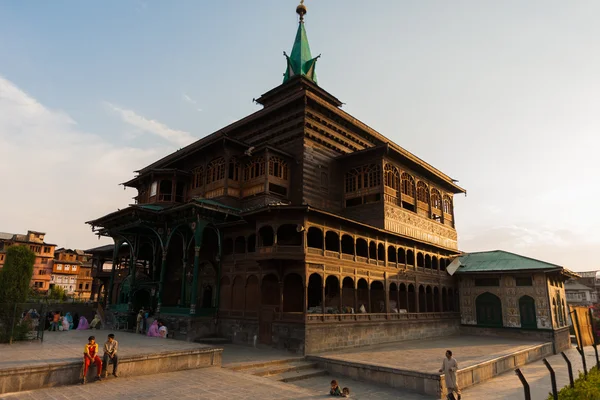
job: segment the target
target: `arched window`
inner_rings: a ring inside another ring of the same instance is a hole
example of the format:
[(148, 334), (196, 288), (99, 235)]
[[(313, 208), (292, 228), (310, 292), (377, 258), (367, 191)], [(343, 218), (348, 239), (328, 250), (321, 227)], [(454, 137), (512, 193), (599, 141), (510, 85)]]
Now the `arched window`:
[(361, 171), (359, 168), (355, 168), (346, 173), (345, 180), (345, 189), (346, 193), (354, 192), (362, 188)]
[(396, 190), (400, 190), (400, 175), (398, 169), (394, 166), (388, 163), (386, 163), (384, 168), (385, 186), (389, 187)]
[(417, 184), (417, 200), (425, 203), (429, 204), (429, 190), (427, 186), (424, 182), (420, 181)]
[(363, 188), (369, 188), (381, 185), (381, 167), (378, 165), (373, 164), (361, 167), (354, 168), (347, 172), (345, 176), (345, 189), (346, 193), (354, 192)]
[(501, 300), (496, 295), (486, 292), (477, 297), (476, 304), (477, 324), (480, 325), (489, 326), (502, 327), (502, 311)]
[(219, 157), (210, 163), (207, 168), (207, 172), (206, 183), (209, 184), (220, 180), (225, 178), (225, 161), (223, 157)]
[(265, 173), (265, 163), (263, 157), (257, 157), (247, 164), (245, 171), (245, 180), (251, 180), (263, 176)]
[(282, 179), (287, 180), (288, 178), (288, 166), (285, 161), (278, 157), (270, 157), (269, 162), (269, 175)]
[(228, 171), (228, 179), (236, 181), (239, 181), (241, 177), (241, 170), (240, 165), (237, 160), (236, 158), (231, 158), (229, 162)]
[(406, 173), (402, 173), (401, 177), (402, 185), (402, 194), (407, 196), (414, 197), (414, 180), (410, 174)]
[(519, 300), (519, 306), (521, 325), (522, 328), (537, 328), (537, 324), (535, 306), (535, 302), (533, 298), (529, 296), (523, 295)]
[(437, 189), (433, 188), (435, 189), (431, 189), (431, 204), (433, 208), (440, 210), (442, 210), (441, 197), (440, 193)]
[(444, 213), (451, 214), (452, 214), (452, 200), (449, 195), (444, 195), (443, 200), (443, 209)]
[(194, 189), (202, 187), (204, 178), (204, 170), (202, 166), (196, 168), (192, 171), (193, 175), (192, 188)]
[(372, 164), (364, 167), (364, 187), (367, 188), (376, 187), (381, 185), (381, 169), (380, 165)]

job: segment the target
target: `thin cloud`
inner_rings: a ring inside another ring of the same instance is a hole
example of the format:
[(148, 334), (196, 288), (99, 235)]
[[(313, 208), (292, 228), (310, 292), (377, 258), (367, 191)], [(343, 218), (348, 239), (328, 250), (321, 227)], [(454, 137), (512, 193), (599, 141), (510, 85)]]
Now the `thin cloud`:
[(183, 100), (194, 106), (196, 109), (196, 110), (200, 112), (203, 111), (199, 106), (198, 102), (193, 99), (188, 95), (184, 93), (182, 95)]
[(166, 140), (171, 143), (182, 146), (186, 146), (196, 140), (189, 132), (172, 129), (158, 121), (147, 118), (138, 114), (132, 110), (119, 107), (109, 102), (105, 102), (106, 106), (112, 111), (119, 115), (124, 122), (141, 131), (156, 135)]
[(143, 149), (121, 146), (117, 147), (97, 136), (84, 131), (78, 126), (76, 121), (63, 111), (49, 109), (4, 77), (0, 76), (0, 157), (0, 171), (4, 171), (2, 179), (0, 218), (1, 230), (16, 233), (23, 233), (28, 229), (46, 232), (48, 241), (62, 246), (66, 244), (78, 248), (92, 247), (98, 243), (85, 221), (99, 217), (131, 203), (134, 193), (125, 190), (117, 184), (131, 178), (134, 170), (148, 164), (164, 152), (165, 148)]

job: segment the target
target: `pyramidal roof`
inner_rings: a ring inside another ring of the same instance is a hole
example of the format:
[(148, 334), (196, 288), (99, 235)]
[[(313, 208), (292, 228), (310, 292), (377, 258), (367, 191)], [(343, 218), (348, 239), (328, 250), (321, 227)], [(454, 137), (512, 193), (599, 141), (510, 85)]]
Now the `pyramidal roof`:
[(316, 62), (320, 55), (316, 57), (312, 57), (304, 23), (304, 16), (308, 9), (303, 5), (304, 0), (302, 0), (296, 11), (300, 16), (298, 29), (292, 49), (291, 55), (288, 56), (284, 51), (287, 63), (286, 70), (284, 74), (283, 84), (291, 78), (298, 75), (303, 75), (317, 84), (317, 78), (315, 70)]

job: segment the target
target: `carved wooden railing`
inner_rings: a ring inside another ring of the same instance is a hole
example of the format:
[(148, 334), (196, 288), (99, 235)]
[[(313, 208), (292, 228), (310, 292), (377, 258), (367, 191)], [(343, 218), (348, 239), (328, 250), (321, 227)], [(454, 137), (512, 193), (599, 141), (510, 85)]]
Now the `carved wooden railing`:
[(352, 323), (359, 322), (395, 320), (399, 321), (408, 320), (415, 320), (419, 321), (430, 320), (451, 319), (460, 317), (460, 313), (452, 312), (428, 312), (426, 313), (370, 313), (348, 314), (306, 314), (306, 323), (326, 323), (331, 322)]

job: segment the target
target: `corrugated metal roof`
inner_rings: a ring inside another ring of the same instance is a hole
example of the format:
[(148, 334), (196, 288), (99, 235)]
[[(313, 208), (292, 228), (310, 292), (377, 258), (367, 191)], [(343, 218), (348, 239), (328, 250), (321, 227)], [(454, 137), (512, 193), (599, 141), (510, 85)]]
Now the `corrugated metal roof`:
[(11, 233), (0, 232), (0, 240), (8, 240), (12, 239), (14, 235)]
[(594, 291), (594, 289), (584, 285), (577, 282), (565, 282), (564, 284), (565, 290), (577, 290)]
[(458, 257), (460, 265), (457, 271), (459, 273), (482, 272), (532, 270), (541, 270), (563, 268), (561, 266), (512, 253), (500, 250), (493, 251), (466, 253)]
[(195, 198), (194, 200), (199, 203), (204, 204), (215, 206), (223, 208), (232, 210), (237, 212), (241, 211), (240, 209), (223, 204), (217, 201), (211, 199), (207, 199)]
[(160, 211), (164, 209), (165, 207), (159, 205), (145, 204), (138, 204), (134, 206), (141, 208), (153, 211)]

